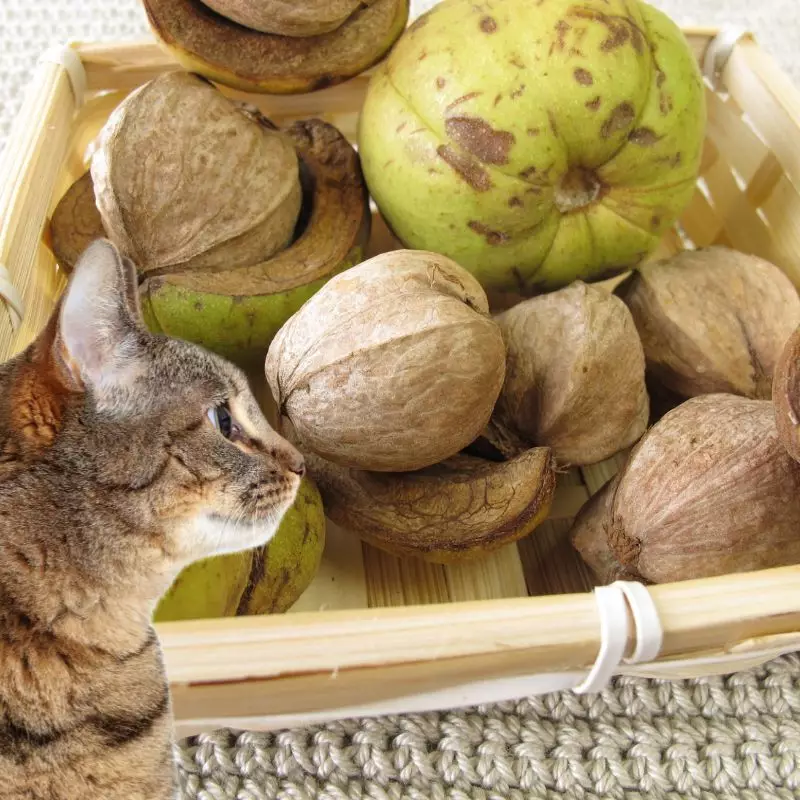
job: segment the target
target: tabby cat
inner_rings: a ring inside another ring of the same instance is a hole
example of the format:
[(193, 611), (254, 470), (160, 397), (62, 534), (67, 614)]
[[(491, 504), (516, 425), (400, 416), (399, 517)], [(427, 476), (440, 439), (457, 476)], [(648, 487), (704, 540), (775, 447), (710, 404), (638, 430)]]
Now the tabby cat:
[(267, 541), (295, 497), (305, 467), (301, 455), (269, 427), (238, 369), (195, 345), (148, 333), (141, 322), (134, 267), (108, 242), (99, 239), (85, 251), (48, 326), (32, 345), (0, 368), (0, 794), (3, 800), (174, 800), (178, 791), (173, 760), (171, 706), (160, 650), (151, 622), (153, 607), (182, 567), (197, 558), (254, 547)]

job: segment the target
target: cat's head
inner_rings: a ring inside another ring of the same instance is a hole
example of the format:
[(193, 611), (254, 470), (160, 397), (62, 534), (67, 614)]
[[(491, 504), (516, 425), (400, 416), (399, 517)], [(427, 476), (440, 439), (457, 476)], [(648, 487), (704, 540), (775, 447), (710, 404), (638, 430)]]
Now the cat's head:
[[(19, 480), (35, 471), (50, 502), (64, 503), (63, 525), (98, 529), (78, 560), (119, 556), (121, 563), (141, 564), (170, 576), (186, 563), (202, 557), (249, 548), (267, 542), (295, 497), (305, 469), (301, 455), (269, 426), (251, 392), (243, 373), (226, 361), (193, 344), (148, 333), (141, 319), (134, 266), (106, 240), (94, 242), (81, 257), (48, 327), (4, 378), (9, 394), (5, 412), (6, 446)], [(59, 509), (42, 510), (47, 519), (58, 519)]]

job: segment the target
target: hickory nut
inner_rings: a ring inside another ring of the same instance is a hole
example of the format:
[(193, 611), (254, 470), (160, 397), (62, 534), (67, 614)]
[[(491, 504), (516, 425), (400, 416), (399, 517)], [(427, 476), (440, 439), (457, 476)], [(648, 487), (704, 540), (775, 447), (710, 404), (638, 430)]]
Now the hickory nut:
[(395, 251), (379, 255), (334, 277), (285, 324), (271, 344), (265, 364), (266, 376), (281, 413), (290, 419), (302, 447), (343, 466), (380, 471), (407, 471), (429, 466), (455, 454), (474, 439), (487, 423), (502, 384), (505, 370), (505, 349), (498, 325), (489, 317), (486, 296), (475, 279), (451, 260), (430, 252)]

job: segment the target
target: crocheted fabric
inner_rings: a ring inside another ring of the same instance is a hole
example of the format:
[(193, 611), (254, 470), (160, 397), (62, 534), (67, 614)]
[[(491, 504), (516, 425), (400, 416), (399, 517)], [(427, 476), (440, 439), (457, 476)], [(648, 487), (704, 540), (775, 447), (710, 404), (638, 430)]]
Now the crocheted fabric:
[(676, 682), (621, 678), (599, 695), (584, 696), (562, 693), (459, 711), (348, 721), (273, 734), (219, 732), (185, 741), (179, 751), (186, 800), (485, 800), (675, 800), (694, 797), (700, 800), (790, 800), (800, 797), (800, 655), (779, 658), (759, 669), (722, 678)]
[[(719, 679), (673, 683), (622, 678), (600, 695), (581, 697), (563, 693), (509, 703), (443, 713), (347, 721), (272, 735), (223, 731), (183, 742), (176, 752), (182, 769), (184, 800), (514, 800), (676, 800), (683, 798), (738, 800), (790, 800), (800, 797), (800, 656), (777, 659), (762, 669)], [(0, 0), (0, 148), (4, 141), (36, 58), (47, 46), (70, 39), (104, 40), (137, 38), (147, 34), (146, 20), (137, 0)], [(680, 25), (736, 23), (756, 32), (763, 45), (800, 84), (800, 23), (795, 0), (656, 0)], [(432, 6), (435, 0), (418, 0), (415, 11)]]

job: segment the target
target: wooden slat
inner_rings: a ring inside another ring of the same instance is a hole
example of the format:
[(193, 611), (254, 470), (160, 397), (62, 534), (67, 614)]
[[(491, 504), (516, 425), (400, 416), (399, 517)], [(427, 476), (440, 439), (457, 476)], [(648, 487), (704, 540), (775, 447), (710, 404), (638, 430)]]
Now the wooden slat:
[(684, 249), (680, 235), (674, 227), (666, 231), (655, 250), (644, 261), (651, 262), (667, 258)]
[[(456, 682), (458, 666), (466, 667), (472, 657), (483, 660), (486, 678), (521, 668), (531, 673), (591, 664), (599, 644), (599, 621), (593, 596), (585, 594), (380, 609), (167, 623), (157, 626), (163, 643), (168, 674), (173, 684), (248, 681), (287, 674), (317, 674), (331, 695), (317, 697), (315, 705), (359, 698), (337, 696), (336, 686), (329, 680), (330, 671), (339, 671), (420, 662), (421, 673)], [(800, 566), (650, 587), (665, 632), (663, 657), (729, 647), (752, 637), (800, 631)], [(413, 688), (390, 686), (387, 693)]]
[(320, 567), (317, 574), (309, 587), (287, 613), (348, 609), (368, 608), (368, 594), (361, 542), (328, 519), (327, 524), (325, 549)]
[(742, 252), (756, 254), (776, 264), (786, 271), (793, 266), (775, 246), (773, 234), (757, 213), (746, 193), (739, 185), (725, 162), (720, 159), (704, 176), (716, 214), (721, 221), (724, 237), (718, 236), (714, 243), (725, 243)]
[(581, 479), (577, 468), (557, 475), (557, 486), (556, 491), (549, 515), (549, 519), (572, 519), (589, 498), (589, 494)]
[(529, 537), (520, 543), (519, 548), (528, 591), (531, 596), (568, 594), (590, 591), (594, 583), (591, 573), (570, 543), (569, 534), (573, 520), (552, 520), (546, 522)]
[(66, 71), (60, 64), (44, 63), (37, 66), (27, 90), (22, 106), (10, 132), (0, 165), (0, 263), (7, 267), (11, 280), (27, 307), (19, 332), (13, 332), (11, 317), (4, 304), (0, 301), (0, 354), (3, 359), (22, 348), (37, 335), (48, 319), (64, 283), (49, 252), (42, 244), (42, 234), (54, 189), (67, 148), (71, 122), (77, 105)]
[(707, 116), (707, 129), (706, 134), (726, 162), (734, 167), (748, 184), (769, 151), (767, 145), (733, 108), (732, 102), (726, 102), (718, 93), (706, 88)]
[(713, 243), (719, 235), (722, 229), (722, 225), (719, 215), (698, 186), (695, 191), (689, 204), (680, 218), (681, 224), (696, 247), (705, 247)]
[(783, 176), (777, 183), (771, 194), (762, 205), (762, 210), (769, 224), (772, 235), (772, 254), (776, 254), (775, 260), (800, 290), (800, 197), (797, 190), (787, 177)]
[(777, 157), (770, 151), (764, 158), (749, 181), (745, 193), (752, 207), (759, 208), (771, 194), (778, 182), (785, 175)]
[(591, 587), (591, 579), (581, 560), (568, 541), (567, 535), (572, 523), (572, 519), (589, 496), (578, 469), (572, 469), (558, 476), (558, 493), (572, 492), (582, 499), (571, 509), (571, 513), (559, 516), (553, 515), (535, 530), (532, 535), (520, 541), (518, 547), (528, 594), (532, 596), (588, 591)]
[(447, 565), (444, 570), (450, 599), (455, 602), (523, 597), (528, 594), (518, 545), (512, 543), (485, 557), (457, 564)]
[(392, 606), (421, 605), (435, 603), (445, 603), (450, 600), (444, 566), (425, 562), (414, 558), (398, 558), (369, 545), (363, 544), (363, 553), (369, 607), (376, 608)]
[(754, 41), (744, 40), (735, 47), (724, 71), (723, 78), (726, 87), (751, 120), (760, 135), (775, 154), (784, 170), (795, 185), (800, 187), (800, 150), (797, 146), (797, 138), (800, 127), (800, 94), (790, 81), (775, 64), (772, 58), (762, 51)]
[(457, 563), (444, 565), (428, 563), (415, 558), (398, 558), (364, 544), (364, 559), (369, 607), (381, 607), (524, 597), (527, 593), (517, 545), (511, 544), (495, 552)]

